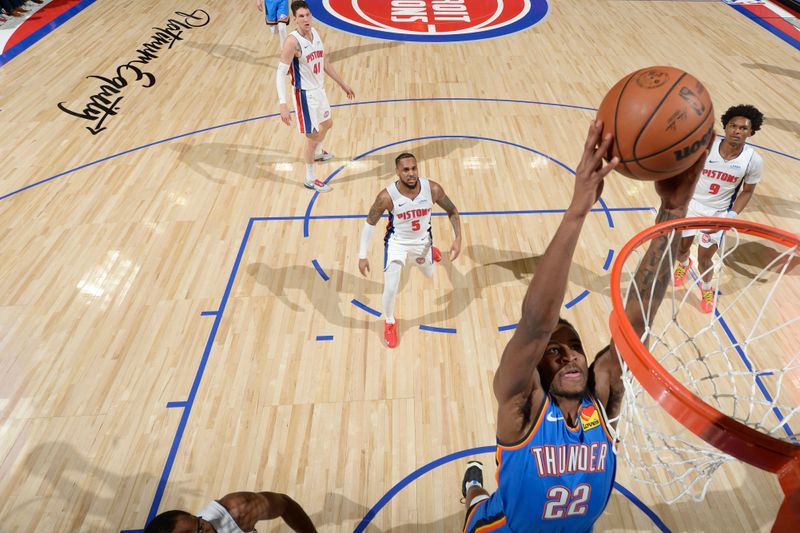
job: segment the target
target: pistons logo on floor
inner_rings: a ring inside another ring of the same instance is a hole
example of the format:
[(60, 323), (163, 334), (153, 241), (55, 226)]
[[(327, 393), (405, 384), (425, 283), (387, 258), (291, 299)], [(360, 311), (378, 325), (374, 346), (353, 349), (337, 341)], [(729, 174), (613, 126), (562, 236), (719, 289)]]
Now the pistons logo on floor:
[(527, 29), (543, 20), (549, 9), (548, 0), (386, 0), (382, 1), (368, 0), (312, 0), (308, 2), (314, 17), (323, 23), (343, 31), (367, 37), (397, 41), (436, 42), (455, 42), (494, 38)]

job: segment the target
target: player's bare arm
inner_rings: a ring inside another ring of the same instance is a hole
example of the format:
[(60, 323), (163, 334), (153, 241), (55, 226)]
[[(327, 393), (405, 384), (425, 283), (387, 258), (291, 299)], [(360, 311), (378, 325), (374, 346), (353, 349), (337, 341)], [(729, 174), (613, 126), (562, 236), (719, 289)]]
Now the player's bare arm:
[(291, 125), (292, 121), (291, 115), (286, 101), (285, 76), (294, 57), (299, 54), (300, 48), (299, 41), (292, 35), (288, 35), (285, 40), (282, 49), (276, 75), (277, 92), (279, 96), (280, 106), (280, 113), (282, 122), (287, 125)]
[(226, 495), (218, 501), (226, 508), (242, 530), (247, 531), (253, 530), (258, 521), (282, 518), (293, 531), (304, 533), (315, 533), (316, 530), (310, 518), (300, 505), (287, 495), (270, 492), (237, 492)]
[(585, 218), (602, 192), (604, 178), (619, 163), (616, 157), (603, 166), (603, 154), (607, 153), (612, 141), (610, 133), (601, 140), (602, 124), (598, 121), (593, 121), (590, 126), (580, 162), (576, 170), (574, 191), (572, 201), (563, 218), (542, 259), (523, 301), (521, 319), (502, 355), (493, 383), (494, 391), (498, 401), (498, 411), (497, 438), (503, 442), (514, 442), (524, 435), (528, 421), (523, 413), (526, 403), (530, 403), (531, 411), (538, 410), (545, 398), (537, 369), (551, 336), (558, 322), (560, 310), (566, 289), (571, 262)]
[(737, 197), (731, 210), (737, 214), (741, 214), (748, 204), (752, 197), (754, 193), (757, 184), (754, 183), (750, 184), (746, 183), (742, 185), (742, 189)]
[(384, 188), (378, 195), (368, 213), (366, 223), (362, 231), (359, 253), (359, 270), (363, 276), (367, 277), (367, 272), (370, 272), (370, 266), (367, 257), (367, 246), (372, 233), (376, 225), (385, 211), (391, 210), (392, 206), (391, 196)]
[[(632, 290), (626, 303), (626, 315), (636, 333), (641, 336), (649, 325), (645, 323), (645, 316), (649, 316), (652, 320), (661, 304), (667, 288), (671, 281), (671, 269), (663, 267), (662, 260), (667, 252), (669, 257), (676, 257), (680, 239), (676, 237), (670, 239), (668, 234), (652, 240), (634, 275), (636, 286), (648, 289), (640, 291), (638, 295)], [(619, 413), (624, 389), (621, 379), (622, 372), (619, 359), (612, 341), (609, 347), (605, 349), (597, 356), (590, 369), (594, 395), (604, 406), (609, 419), (615, 419)], [(704, 165), (708, 151), (706, 151), (694, 166), (678, 176), (665, 180), (655, 182), (655, 188), (661, 199), (661, 205), (656, 217), (656, 223), (685, 217), (696, 184)]]
[(349, 100), (355, 99), (355, 94), (351, 87), (346, 83), (343, 80), (336, 69), (330, 63), (326, 61), (324, 64), (324, 72), (335, 81), (346, 94)]
[(441, 186), (434, 181), (430, 181), (432, 200), (443, 209), (447, 214), (454, 231), (454, 239), (450, 249), (449, 257), (451, 261), (455, 260), (460, 253), (461, 247), (461, 233), (460, 216), (456, 207), (446, 194)]

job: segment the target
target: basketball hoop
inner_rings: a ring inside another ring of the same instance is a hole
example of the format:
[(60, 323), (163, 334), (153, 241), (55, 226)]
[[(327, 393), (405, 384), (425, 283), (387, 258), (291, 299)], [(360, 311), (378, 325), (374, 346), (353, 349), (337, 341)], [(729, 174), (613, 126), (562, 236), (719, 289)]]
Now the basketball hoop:
[[(611, 333), (621, 358), (625, 396), (617, 427), (620, 435), (619, 449), (637, 479), (653, 486), (668, 503), (687, 495), (699, 500), (704, 497), (713, 473), (732, 457), (778, 475), (785, 497), (772, 531), (800, 531), (800, 433), (800, 406), (800, 289), (800, 271), (792, 272), (799, 262), (800, 237), (772, 227), (741, 220), (717, 218), (695, 218), (664, 222), (639, 233), (621, 249), (611, 273), (612, 310), (609, 321)], [(713, 273), (712, 287), (717, 295), (713, 312), (705, 315), (697, 306), (701, 289), (688, 277), (682, 287), (676, 287), (671, 275), (676, 262), (668, 245), (657, 266), (658, 272), (668, 269), (670, 281), (659, 310), (650, 309), (648, 296), (655, 287), (638, 287), (633, 277), (647, 246), (655, 239), (680, 240), (682, 229), (708, 232), (726, 231), (709, 272), (691, 272), (696, 279)], [(647, 327), (641, 337), (636, 333), (629, 317), (640, 315)], [(662, 414), (666, 411), (681, 427)], [(623, 279), (629, 284), (623, 297)]]

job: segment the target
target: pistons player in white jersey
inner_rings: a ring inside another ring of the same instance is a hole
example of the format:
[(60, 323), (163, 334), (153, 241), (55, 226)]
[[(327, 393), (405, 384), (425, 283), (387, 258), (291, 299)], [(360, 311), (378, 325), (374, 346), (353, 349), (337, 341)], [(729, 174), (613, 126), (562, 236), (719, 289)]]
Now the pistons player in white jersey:
[(328, 161), (332, 156), (323, 149), (322, 144), (327, 133), (332, 126), (331, 109), (324, 88), (324, 75), (328, 75), (341, 87), (349, 99), (353, 99), (355, 95), (351, 87), (345, 83), (331, 64), (325, 60), (324, 48), (320, 36), (311, 24), (312, 18), (308, 5), (305, 1), (299, 0), (291, 3), (291, 10), (297, 24), (297, 29), (291, 32), (284, 42), (276, 75), (276, 86), (280, 104), (280, 113), (282, 121), (287, 125), (291, 125), (292, 120), (286, 100), (287, 98), (284, 79), (289, 72), (294, 90), (293, 99), (300, 133), (306, 136), (306, 140), (303, 156), (306, 168), (305, 187), (320, 192), (329, 192), (331, 187), (316, 177), (313, 165), (314, 161)]
[(455, 236), (450, 249), (449, 257), (452, 262), (459, 254), (461, 247), (461, 230), (458, 210), (438, 183), (419, 177), (415, 155), (403, 152), (395, 160), (398, 180), (380, 192), (370, 210), (362, 232), (359, 251), (359, 270), (365, 277), (370, 268), (367, 256), (368, 244), (377, 223), (386, 210), (390, 214), (385, 237), (383, 306), (385, 318), (384, 335), (387, 347), (392, 348), (397, 346), (398, 341), (394, 307), (402, 269), (407, 261), (412, 261), (429, 278), (433, 276), (434, 263), (440, 260), (441, 254), (433, 244), (431, 228), (431, 212), (434, 202), (445, 210), (453, 228)]
[[(728, 109), (722, 117), (725, 137), (716, 139), (712, 146), (688, 209), (687, 217), (723, 217), (734, 218), (740, 215), (752, 197), (757, 184), (761, 179), (763, 164), (762, 157), (745, 141), (761, 128), (764, 115), (752, 105), (737, 105)], [(674, 273), (675, 286), (682, 286), (692, 264), (689, 254), (695, 236), (700, 237), (697, 255), (699, 269), (702, 274), (700, 307), (706, 314), (714, 310), (714, 291), (711, 283), (713, 276), (712, 259), (721, 242), (723, 232), (708, 233), (696, 230), (687, 230), (683, 232), (678, 252), (678, 264)]]

